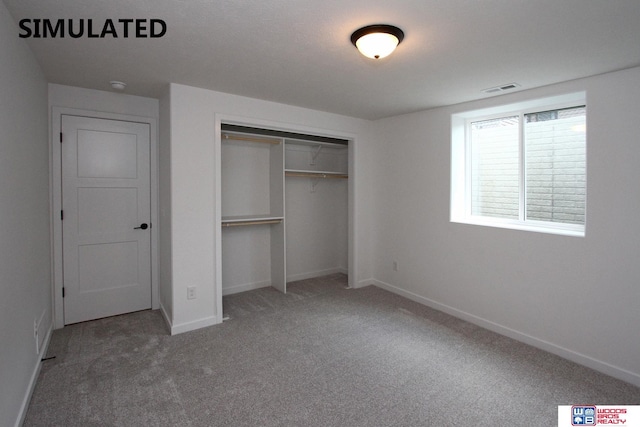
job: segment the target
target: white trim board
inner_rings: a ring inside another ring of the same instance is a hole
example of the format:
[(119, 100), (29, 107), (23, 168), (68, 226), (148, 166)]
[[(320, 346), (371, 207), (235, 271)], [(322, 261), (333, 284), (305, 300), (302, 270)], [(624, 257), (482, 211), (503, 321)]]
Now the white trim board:
[(222, 323), (222, 316), (213, 316), (193, 321), (180, 324), (174, 325), (170, 319), (166, 311), (165, 307), (161, 303), (160, 308), (162, 316), (166, 323), (171, 336), (215, 325)]
[[(175, 335), (215, 325), (222, 323), (222, 316), (213, 316), (205, 318), (170, 326), (170, 332), (172, 336)], [(217, 318), (220, 317), (220, 319)]]
[(367, 278), (369, 279), (364, 279), (357, 282), (356, 287), (356, 288), (360, 288), (372, 285), (375, 285), (376, 281), (372, 278)]
[(168, 314), (163, 304), (161, 303), (159, 308), (162, 316), (165, 322), (169, 332), (171, 333), (172, 327), (172, 323)]
[(560, 346), (504, 326), (477, 316), (421, 296), (393, 285), (377, 280), (373, 280), (373, 284), (376, 286), (424, 305), (451, 315), (497, 333), (540, 349), (626, 382), (634, 385), (640, 387), (640, 374), (635, 373)]
[(53, 330), (53, 324), (51, 324), (48, 330), (36, 361), (36, 366), (35, 366), (29, 381), (28, 387), (24, 397), (16, 420), (14, 426), (19, 427), (23, 424), (27, 413), (31, 398), (33, 394), (42, 365), (42, 359), (46, 356)]

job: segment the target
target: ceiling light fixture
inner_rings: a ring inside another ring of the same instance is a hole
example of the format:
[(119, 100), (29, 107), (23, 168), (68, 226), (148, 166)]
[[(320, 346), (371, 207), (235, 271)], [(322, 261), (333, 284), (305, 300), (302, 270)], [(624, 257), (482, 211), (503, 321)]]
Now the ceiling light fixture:
[(121, 91), (125, 89), (127, 85), (126, 84), (126, 83), (119, 81), (110, 81), (110, 84), (113, 89)]
[(391, 54), (402, 41), (404, 37), (404, 32), (400, 29), (394, 26), (382, 24), (377, 24), (364, 27), (357, 30), (351, 35), (351, 41), (364, 56), (374, 59), (381, 59)]

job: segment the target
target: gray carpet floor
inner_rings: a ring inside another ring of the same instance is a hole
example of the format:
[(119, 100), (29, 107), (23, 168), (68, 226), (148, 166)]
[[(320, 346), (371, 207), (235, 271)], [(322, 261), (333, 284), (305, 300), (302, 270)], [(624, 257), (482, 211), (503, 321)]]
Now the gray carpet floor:
[(640, 404), (640, 389), (573, 363), (371, 286), (360, 289), (346, 289), (346, 276), (334, 275), (290, 284), (286, 296), (269, 287), (223, 298), (229, 320), (220, 325), (170, 337), (159, 311), (146, 311), (69, 326), (54, 332), (49, 349), (50, 360), (44, 361), (24, 426), (469, 426), (556, 426), (558, 404)]

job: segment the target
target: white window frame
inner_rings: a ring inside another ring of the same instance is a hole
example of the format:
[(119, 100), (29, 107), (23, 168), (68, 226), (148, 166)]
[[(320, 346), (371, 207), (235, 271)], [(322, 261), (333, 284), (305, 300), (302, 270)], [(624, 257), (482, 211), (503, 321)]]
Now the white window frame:
[(585, 209), (585, 224), (571, 224), (529, 220), (525, 220), (525, 205), (526, 192), (524, 174), (524, 126), (520, 125), (519, 170), (519, 219), (508, 219), (475, 215), (471, 215), (471, 175), (470, 124), (473, 122), (512, 115), (520, 117), (522, 125), (525, 114), (558, 109), (587, 105), (585, 92), (578, 92), (569, 94), (532, 100), (494, 107), (453, 114), (451, 120), (452, 143), (451, 160), (451, 195), (450, 222), (529, 231), (583, 237), (585, 236), (586, 222), (586, 205)]

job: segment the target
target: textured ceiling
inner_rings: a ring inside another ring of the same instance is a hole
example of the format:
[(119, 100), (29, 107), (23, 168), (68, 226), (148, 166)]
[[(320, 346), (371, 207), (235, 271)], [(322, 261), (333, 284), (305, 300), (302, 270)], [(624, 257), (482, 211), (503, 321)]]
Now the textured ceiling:
[[(90, 18), (100, 23), (107, 19), (136, 18), (159, 18), (167, 22), (166, 36), (157, 39), (115, 38), (26, 38), (49, 82), (110, 91), (109, 80), (121, 80), (128, 83), (126, 93), (157, 98), (165, 84), (172, 82), (362, 118), (374, 119), (482, 98), (486, 88), (517, 82), (520, 90), (640, 65), (640, 0), (332, 0), (234, 0), (3, 0), (17, 24), (22, 19)], [(389, 23), (404, 29), (406, 39), (390, 57), (377, 61), (363, 58), (350, 43), (350, 34), (359, 27), (376, 23)]]

